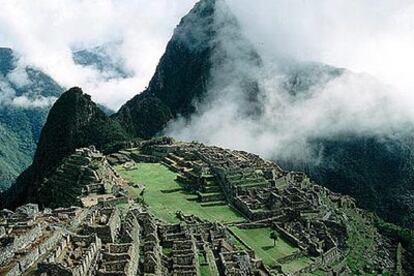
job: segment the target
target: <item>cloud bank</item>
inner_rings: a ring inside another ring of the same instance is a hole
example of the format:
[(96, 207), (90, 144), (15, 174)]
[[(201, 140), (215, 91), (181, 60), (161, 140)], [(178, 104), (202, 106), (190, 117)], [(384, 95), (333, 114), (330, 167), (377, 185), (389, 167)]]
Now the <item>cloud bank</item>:
[[(243, 50), (245, 46), (245, 40), (231, 41), (231, 46), (226, 42), (229, 59), (212, 73), (209, 90), (210, 97), (207, 102), (197, 103), (198, 112), (189, 119), (180, 118), (169, 125), (166, 133), (183, 140), (192, 140), (255, 152), (268, 158), (306, 160), (318, 157), (310, 143), (319, 140), (355, 135), (362, 136), (398, 136), (412, 129), (414, 120), (412, 104), (414, 100), (414, 83), (411, 76), (414, 59), (414, 6), (411, 1), (316, 1), (260, 0), (256, 1), (240, 0), (227, 0), (228, 6), (240, 21), (242, 34), (255, 46), (263, 61), (263, 66), (259, 69), (251, 65)], [(261, 111), (259, 116), (249, 116), (242, 112), (250, 106), (244, 99), (240, 85), (247, 75), (254, 77), (258, 84), (259, 104)], [(224, 4), (216, 19), (220, 27), (220, 18), (228, 10)], [(226, 34), (240, 31), (228, 25), (225, 30), (220, 32)], [(219, 36), (217, 40), (228, 41), (228, 36)], [(339, 70), (334, 67), (346, 68), (350, 70)]]
[[(139, 0), (127, 0), (123, 1), (107, 0), (94, 0), (90, 1), (76, 0), (41, 0), (37, 1), (25, 0), (10, 1), (6, 0), (0, 0), (0, 46), (7, 46), (12, 48), (21, 54), (23, 62), (38, 67), (64, 87), (79, 86), (92, 96), (95, 101), (105, 104), (112, 108), (116, 109), (127, 100), (144, 89), (155, 70), (156, 65), (163, 52), (175, 26), (194, 4), (196, 0), (159, 0), (155, 1)], [(118, 41), (118, 47), (110, 49), (117, 58), (122, 59), (128, 70), (132, 72), (132, 76), (127, 78), (108, 79), (105, 74), (93, 68), (75, 64), (72, 58), (72, 50), (91, 48)]]
[[(231, 11), (241, 24), (240, 30), (231, 24), (220, 31), (218, 39), (229, 58), (224, 64), (213, 57), (216, 65), (213, 69), (207, 101), (197, 104), (198, 112), (188, 120), (180, 118), (170, 124), (166, 133), (185, 140), (193, 140), (256, 152), (267, 157), (308, 156), (313, 154), (309, 142), (317, 139), (349, 135), (392, 135), (412, 126), (414, 119), (414, 83), (411, 78), (414, 59), (414, 3), (409, 0), (372, 0), (358, 1), (336, 0), (226, 0), (228, 7), (219, 1), (218, 25)], [(84, 1), (80, 0), (18, 0), (14, 1), (0, 0), (0, 45), (9, 46), (20, 52), (25, 63), (36, 65), (66, 87), (79, 86), (92, 95), (94, 100), (116, 109), (127, 100), (144, 89), (152, 75), (176, 24), (197, 0), (127, 0), (123, 1), (107, 0)], [(132, 73), (132, 77), (107, 79), (107, 74), (93, 68), (74, 64), (71, 51), (114, 43), (109, 51)], [(257, 82), (258, 94), (253, 105), (249, 97), (242, 93), (246, 80)], [(263, 60), (261, 66), (256, 66), (245, 50), (250, 47), (255, 48)], [(332, 67), (323, 67), (320, 63), (351, 70), (339, 73)], [(17, 73), (10, 78), (24, 84), (24, 76)], [(228, 40), (229, 35), (240, 39), (239, 32), (247, 39)], [(261, 114), (252, 116), (259, 109)], [(25, 98), (17, 102), (24, 104)]]

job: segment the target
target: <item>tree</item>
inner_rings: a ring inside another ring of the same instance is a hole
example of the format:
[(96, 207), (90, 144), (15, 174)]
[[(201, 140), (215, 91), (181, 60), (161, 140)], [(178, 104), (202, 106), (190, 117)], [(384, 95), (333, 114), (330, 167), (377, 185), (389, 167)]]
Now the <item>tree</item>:
[(277, 241), (279, 237), (278, 238), (278, 233), (276, 231), (272, 231), (270, 234), (270, 237), (273, 241), (274, 242), (273, 245), (274, 246), (276, 245), (276, 241)]
[(144, 187), (140, 194), (141, 199), (142, 197), (143, 202), (145, 202), (144, 196), (145, 194), (145, 187)]

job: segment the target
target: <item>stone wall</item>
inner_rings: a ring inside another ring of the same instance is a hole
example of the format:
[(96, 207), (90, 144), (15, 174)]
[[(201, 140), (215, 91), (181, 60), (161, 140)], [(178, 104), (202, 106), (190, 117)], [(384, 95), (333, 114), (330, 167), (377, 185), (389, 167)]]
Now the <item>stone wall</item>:
[(11, 240), (10, 244), (0, 249), (0, 266), (1, 266), (8, 262), (14, 256), (16, 251), (23, 248), (28, 246), (42, 235), (42, 226), (38, 224), (24, 231), (23, 229), (18, 229), (24, 233), (14, 233), (12, 232), (9, 238)]
[[(87, 223), (83, 227), (83, 232), (87, 235), (95, 234), (105, 243), (111, 243), (115, 242), (119, 230), (121, 225), (121, 220), (119, 210), (116, 208), (108, 208), (104, 209), (100, 209), (95, 212)], [(107, 223), (104, 225), (97, 224), (94, 222), (95, 216), (98, 220), (102, 216), (107, 216), (109, 215)]]
[(90, 273), (91, 267), (93, 267), (101, 247), (102, 246), (101, 241), (98, 237), (95, 237), (95, 242), (91, 243), (83, 256), (82, 263), (73, 269), (73, 276), (80, 276), (89, 275)]
[(275, 224), (274, 226), (284, 240), (285, 240), (292, 244), (292, 245), (297, 247), (301, 249), (301, 250), (305, 250), (304, 244), (299, 240), (295, 237), (289, 233), (281, 227), (279, 225)]

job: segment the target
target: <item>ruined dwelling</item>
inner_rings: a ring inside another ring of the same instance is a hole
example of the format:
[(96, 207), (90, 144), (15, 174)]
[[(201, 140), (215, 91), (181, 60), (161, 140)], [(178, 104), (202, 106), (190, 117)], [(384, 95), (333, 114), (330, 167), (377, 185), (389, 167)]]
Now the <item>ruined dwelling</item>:
[[(235, 240), (228, 226), (180, 212), (176, 214), (180, 222), (176, 224), (168, 224), (153, 216), (144, 205), (129, 198), (126, 189), (127, 183), (117, 174), (112, 165), (139, 162), (160, 162), (177, 173), (177, 179), (183, 187), (197, 194), (199, 203), (203, 205), (230, 205), (237, 209), (247, 220), (237, 226), (241, 228), (271, 227), (285, 240), (299, 249), (294, 253), (278, 260), (280, 264), (305, 255), (313, 258), (313, 263), (296, 274), (300, 275), (317, 270), (325, 271), (327, 275), (349, 275), (346, 259), (348, 248), (346, 242), (348, 233), (345, 214), (340, 210), (357, 208), (352, 198), (339, 195), (313, 183), (304, 174), (284, 171), (274, 163), (247, 152), (227, 150), (195, 143), (153, 143), (144, 142), (105, 156), (93, 148), (81, 149), (65, 160), (52, 177), (45, 181), (44, 189), (48, 188), (55, 197), (64, 199), (62, 207), (53, 209), (45, 208), (39, 209), (38, 205), (28, 204), (13, 211), (5, 210), (0, 211), (0, 275), (77, 275), (118, 275), (167, 275), (194, 276), (201, 275), (200, 265), (206, 265), (217, 275), (285, 275), (280, 267), (267, 267), (249, 246), (241, 240)], [(378, 265), (387, 268), (398, 266), (392, 256), (385, 256)]]

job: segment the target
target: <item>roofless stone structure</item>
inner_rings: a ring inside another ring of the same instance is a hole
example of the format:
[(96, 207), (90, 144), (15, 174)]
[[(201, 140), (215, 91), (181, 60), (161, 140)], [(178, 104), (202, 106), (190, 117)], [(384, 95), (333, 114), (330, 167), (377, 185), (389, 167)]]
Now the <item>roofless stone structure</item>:
[[(284, 171), (276, 164), (246, 152), (228, 150), (195, 143), (180, 143), (167, 139), (137, 142), (106, 156), (92, 148), (80, 149), (64, 161), (54, 174), (44, 182), (56, 199), (51, 205), (56, 209), (42, 208), (30, 203), (13, 211), (5, 210), (0, 211), (0, 275), (103, 275), (175, 275), (190, 276), (205, 275), (206, 271), (211, 275), (302, 275), (315, 272), (331, 275), (349, 275), (348, 258), (352, 249), (349, 245), (350, 236), (354, 235), (349, 214), (360, 216), (368, 224), (372, 223), (368, 214), (357, 208), (352, 198), (333, 193), (314, 183), (303, 173)], [(236, 210), (242, 215), (241, 221), (225, 223), (207, 219), (191, 214), (191, 210), (176, 211), (176, 223), (167, 222), (157, 215), (145, 201), (145, 194), (132, 196), (129, 185), (136, 185), (118, 175), (116, 166), (121, 166), (128, 170), (135, 170), (135, 165), (142, 163), (159, 163), (173, 171), (182, 191), (195, 195), (194, 202), (202, 207), (222, 206)], [(278, 238), (290, 247), (292, 252), (274, 258), (271, 265), (262, 259), (256, 248), (236, 231), (252, 231), (256, 229), (269, 229), (275, 232)], [(387, 239), (378, 232), (372, 232), (378, 244), (378, 254), (370, 257), (377, 271), (396, 272), (401, 265), (401, 247), (391, 245)], [(303, 259), (308, 261), (301, 268), (292, 273), (285, 269), (290, 265)]]

